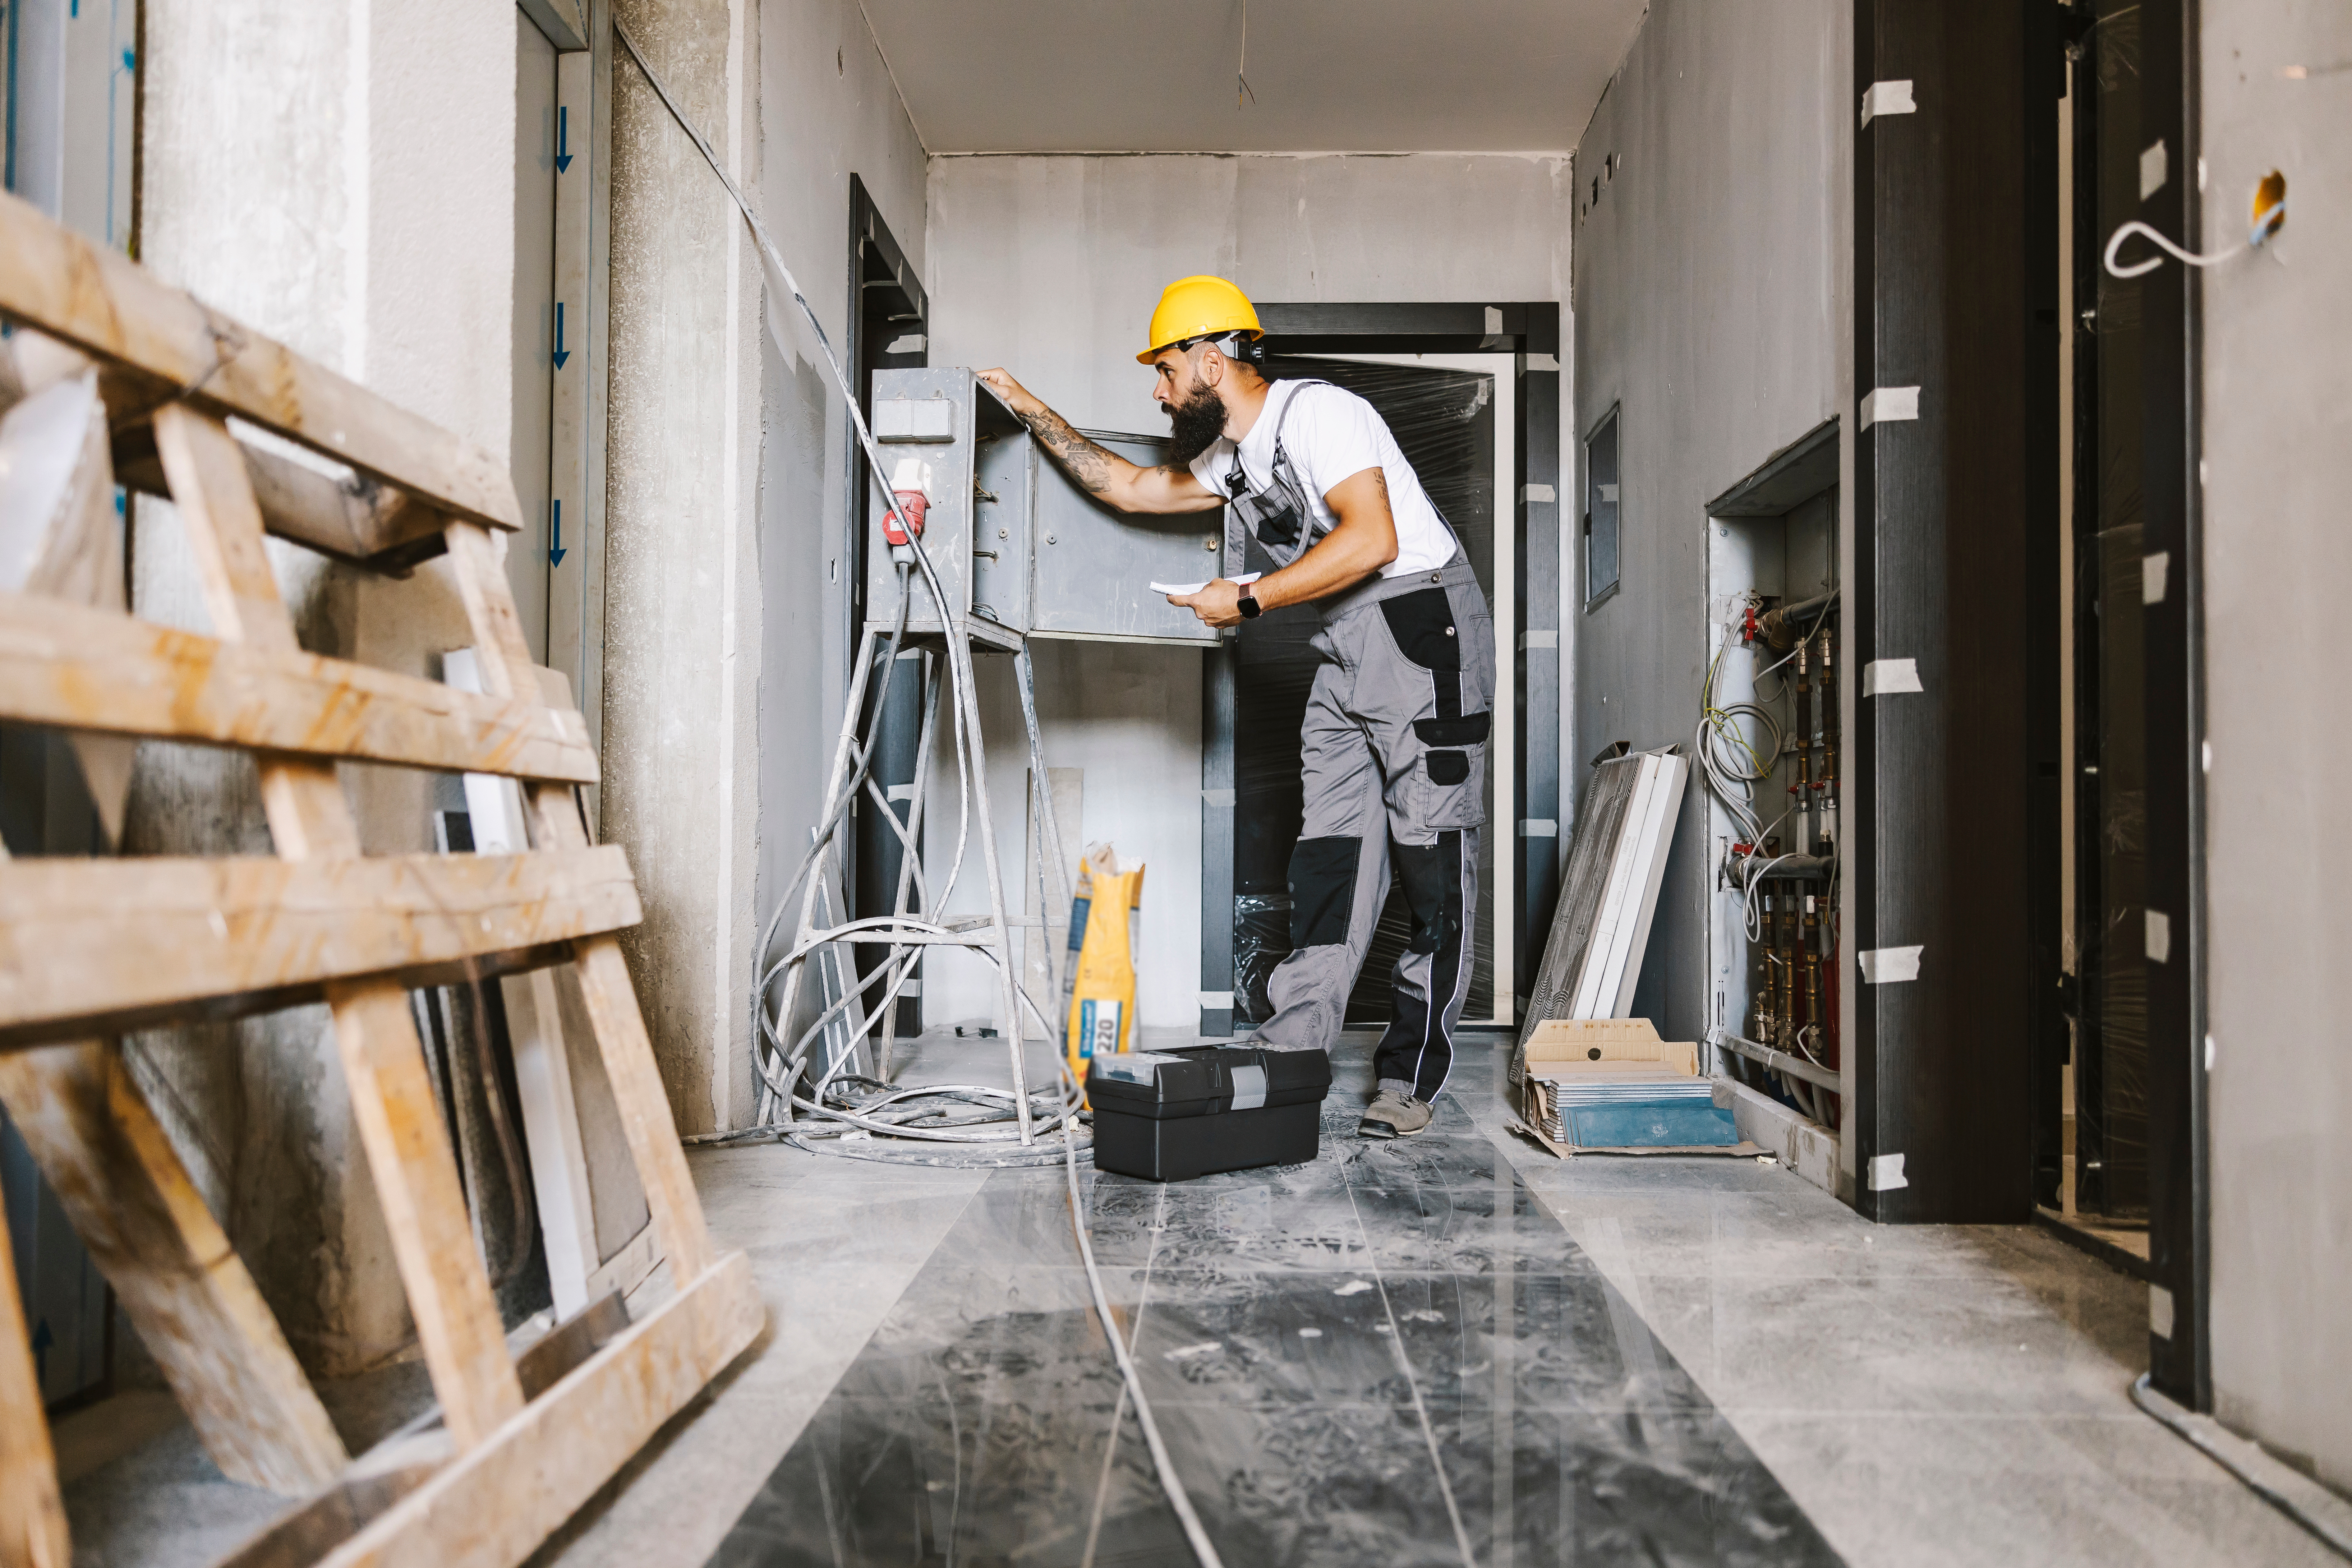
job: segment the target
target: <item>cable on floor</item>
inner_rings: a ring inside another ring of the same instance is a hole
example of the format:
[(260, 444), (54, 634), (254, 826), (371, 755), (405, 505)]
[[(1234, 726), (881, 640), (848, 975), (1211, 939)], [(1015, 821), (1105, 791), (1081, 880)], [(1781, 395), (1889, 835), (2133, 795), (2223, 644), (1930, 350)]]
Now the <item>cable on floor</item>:
[[(787, 1122), (751, 1131), (859, 1158), (931, 1164), (967, 1159), (976, 1162), (1026, 1160), (1042, 1145), (1028, 1145), (1018, 1152), (995, 1148), (978, 1154), (971, 1145), (1004, 1141), (1001, 1131), (993, 1138), (971, 1121), (941, 1125), (939, 1112), (913, 1110), (926, 1101), (1011, 1100), (1023, 1135), (1031, 1131), (1034, 1095), (963, 1086), (898, 1089), (881, 1083), (882, 1094), (866, 1096), (863, 1111), (842, 1103), (849, 1090), (808, 1100), (794, 1095), (793, 1083), (805, 1068), (805, 1050), (873, 984), (872, 977), (855, 988), (842, 985), (843, 994), (796, 1043), (802, 1051), (780, 1082), (771, 1071), (764, 1047), (782, 1034), (769, 1020), (765, 995), (780, 969), (787, 977), (786, 994), (775, 1011), (778, 1019), (790, 1017), (793, 984), (813, 938), (796, 947), (794, 956), (763, 969), (752, 1001), (760, 1020), (752, 1040), (753, 1059), (764, 1089), (777, 1097)], [(1104, 1333), (1112, 1347), (1164, 1492), (1180, 1520), (1193, 1554), (1202, 1568), (1223, 1568), (1222, 1560), (1205, 1531), (1163, 1441), (1127, 1346), (1116, 1324), (1088, 1235), (1077, 1176), (1079, 1088), (1057, 1055), (1058, 1083), (1045, 1113), (1046, 1129), (1059, 1125), (1076, 1241)], [(678, 124), (694, 142), (727, 190), (755, 237), (772, 286), (788, 295), (806, 319), (844, 401), (885, 507), (896, 506), (884, 477), (887, 471), (867, 426), (863, 410), (818, 321), (762, 225), (701, 133), (684, 112), (616, 16), (614, 32)], [(868, 763), (878, 731), (881, 701), (854, 768), (847, 765), (856, 708), (871, 665), (860, 664), (852, 690), (823, 826), (781, 899), (762, 937), (763, 955), (789, 903), (821, 859), (860, 786), (869, 782)], [(949, 636), (949, 685), (954, 700), (960, 781), (977, 739), (978, 710), (968, 651), (948, 612), (949, 602), (917, 534), (908, 529), (912, 556)], [(859, 928), (908, 938), (906, 946), (920, 946), (954, 935), (939, 925), (913, 920), (905, 914), (906, 880), (903, 876), (898, 915), (886, 920), (850, 923)], [(849, 1134), (828, 1138), (790, 1121), (795, 1110), (804, 1110), (824, 1121), (851, 1123), (868, 1135), (857, 1145), (849, 1145)], [(900, 596), (889, 645), (893, 662), (907, 622), (911, 582), (904, 565), (898, 571)], [(1034, 788), (1042, 788), (1045, 777), (1025, 684), (1028, 672), (1025, 653), (1019, 663), (1024, 681), (1024, 717), (1030, 718)], [(867, 1013), (859, 1033), (895, 1001), (906, 980), (899, 973), (884, 988), (884, 1000)], [(877, 1132), (891, 1139), (919, 1139), (934, 1145), (930, 1149), (884, 1154)], [(1008, 986), (1008, 995), (1017, 997), (1013, 1032), (1021, 1034), (1020, 1006), (1046, 1022), (1018, 986)], [(897, 945), (877, 974), (887, 976), (901, 968)], [(838, 1058), (828, 1064), (821, 1086), (840, 1081)], [(981, 948), (968, 948), (1002, 966), (1004, 956)], [(803, 920), (814, 908), (815, 888), (804, 894)], [(782, 340), (777, 311), (769, 311), (769, 329)], [(992, 884), (996, 882), (992, 845), (986, 847)], [(905, 1120), (882, 1119), (893, 1108), (906, 1108)], [(953, 868), (961, 868), (963, 852), (961, 831)], [(912, 841), (903, 827), (899, 831), (911, 857)], [(883, 701), (894, 683), (885, 679)], [(1050, 793), (1044, 803), (1050, 825)], [(942, 892), (931, 907), (945, 904)], [(836, 941), (843, 927), (828, 934)]]

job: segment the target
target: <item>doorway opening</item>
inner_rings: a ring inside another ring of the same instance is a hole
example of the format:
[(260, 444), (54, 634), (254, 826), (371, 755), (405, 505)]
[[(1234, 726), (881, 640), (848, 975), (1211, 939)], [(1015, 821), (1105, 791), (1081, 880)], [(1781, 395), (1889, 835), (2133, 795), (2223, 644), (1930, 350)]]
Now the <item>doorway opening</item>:
[[(1551, 301), (1518, 304), (1259, 304), (1276, 377), (1311, 375), (1352, 389), (1381, 411), (1471, 559), (1496, 619), (1498, 670), (1474, 977), (1465, 1025), (1507, 1025), (1523, 1012), (1535, 959), (1528, 941), (1547, 930), (1558, 884), (1561, 584), (1559, 513), (1559, 307)], [(1214, 1039), (1265, 1016), (1265, 977), (1289, 948), (1286, 868), (1301, 817), (1297, 728), (1312, 672), (1304, 642), (1313, 629), (1269, 615), (1203, 661), (1202, 1035)], [(1402, 904), (1393, 894), (1349, 1001), (1349, 1025), (1375, 1026), (1389, 1017), (1391, 967), (1408, 936)]]

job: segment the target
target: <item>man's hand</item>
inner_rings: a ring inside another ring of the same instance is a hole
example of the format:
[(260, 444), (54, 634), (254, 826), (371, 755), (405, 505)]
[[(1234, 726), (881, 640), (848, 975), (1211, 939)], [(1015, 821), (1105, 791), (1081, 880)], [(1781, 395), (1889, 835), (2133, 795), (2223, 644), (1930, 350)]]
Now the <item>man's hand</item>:
[(975, 371), (976, 377), (990, 387), (1013, 413), (1025, 419), (1045, 409), (1045, 405), (1013, 378), (1008, 371), (1001, 368), (991, 368)]
[(1171, 604), (1192, 609), (1203, 624), (1219, 629), (1238, 625), (1243, 620), (1236, 604), (1243, 593), (1243, 586), (1223, 578), (1204, 585), (1199, 591), (1187, 595), (1169, 595)]

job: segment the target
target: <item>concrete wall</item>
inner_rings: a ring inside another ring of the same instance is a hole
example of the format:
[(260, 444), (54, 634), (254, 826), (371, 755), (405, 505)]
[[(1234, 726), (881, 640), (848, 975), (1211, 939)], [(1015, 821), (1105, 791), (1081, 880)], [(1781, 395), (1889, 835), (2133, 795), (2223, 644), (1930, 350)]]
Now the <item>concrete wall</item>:
[[(357, 4), (286, 7), (249, 0), (151, 7), (146, 19), (142, 259), (170, 281), (497, 453), (507, 448), (510, 389), (509, 337), (512, 234), (514, 21), (504, 9), (433, 0), (391, 8)], [(410, 1333), (383, 1225), (359, 1148), (323, 1009), (313, 1007), (243, 1023), (134, 1038), (131, 1058), (205, 1194), (306, 1362), (321, 1374), (350, 1372), (399, 1350)], [(436, 563), (407, 582), (380, 581), (274, 542), (270, 550), (307, 646), (437, 679), (439, 653), (471, 642), (455, 590)], [(270, 852), (252, 766), (240, 756), (154, 746), (143, 748), (125, 834), (132, 852)], [(177, 519), (168, 505), (142, 501), (134, 526), (134, 609), (147, 617), (203, 630), (208, 623)], [(371, 852), (430, 848), (428, 777), (352, 767), (343, 776)]]
[[(760, 661), (758, 912), (762, 924), (807, 847), (809, 829), (819, 813), (847, 681), (846, 595), (835, 578), (851, 570), (843, 520), (850, 431), (845, 403), (811, 330), (789, 300), (768, 302), (789, 353), (764, 339), (759, 569), (765, 626)], [(846, 280), (850, 177), (857, 175), (911, 267), (923, 258), (925, 155), (856, 0), (772, 0), (762, 7), (761, 116), (764, 158), (760, 186), (766, 221), (838, 354), (845, 351), (853, 306)], [(738, 1096), (751, 1091), (742, 1041), (730, 1037), (728, 1060)]]
[[(931, 161), (927, 274), (933, 308), (932, 364), (1003, 365), (1078, 426), (1160, 434), (1167, 422), (1150, 399), (1150, 375), (1133, 361), (1161, 287), (1177, 277), (1205, 272), (1229, 277), (1257, 299), (1292, 301), (1559, 300), (1565, 295), (1570, 175), (1568, 157), (1424, 155), (1396, 157), (1223, 155), (940, 157)], [(1200, 653), (1193, 650), (1039, 643), (1040, 704), (1050, 764), (1086, 770), (1084, 833), (1148, 862), (1139, 1014), (1146, 1026), (1192, 1029), (1197, 1022), (1200, 878)], [(1024, 750), (1008, 679), (986, 683), (1001, 853), (1016, 858), (1023, 850)], [(947, 957), (926, 970), (925, 1017), (938, 1024), (992, 1013), (986, 973), (975, 960)], [(953, 822), (932, 817), (933, 830), (951, 851)]]
[[(1575, 232), (1575, 476), (1562, 513), (1581, 517), (1582, 436), (1616, 403), (1621, 413), (1622, 588), (1586, 614), (1580, 549), (1576, 549), (1574, 757), (1583, 759), (1609, 741), (1690, 747), (1697, 720), (1706, 642), (1706, 503), (1827, 416), (1851, 412), (1850, 21), (1846, 6), (1825, 0), (1657, 1), (1579, 146), (1580, 187), (1590, 207)], [(1696, 1040), (1713, 1021), (1704, 930), (1712, 882), (1703, 783), (1695, 776), (1682, 813), (1635, 1004), (1671, 1039)], [(1591, 184), (1613, 155), (1618, 163), (1595, 203)]]
[(2352, 542), (2340, 525), (2343, 496), (2352, 486), (2352, 420), (2340, 351), (2352, 329), (2342, 257), (2352, 249), (2352, 217), (2342, 202), (2352, 110), (2342, 76), (2283, 80), (2280, 66), (2332, 64), (2352, 55), (2352, 32), (2342, 11), (2278, 0), (2204, 0), (2202, 148), (2209, 168), (2203, 251), (2243, 243), (2253, 183), (2273, 168), (2288, 177), (2292, 218), (2273, 247), (2203, 273), (2204, 645), (2210, 764), (2207, 784), (2211, 1369), (2217, 1415), (2340, 1488), (2352, 1487), (2352, 1429), (2342, 1399), (2352, 1380), (2352, 1340), (2341, 1326), (2352, 1273), (2352, 1065), (2341, 1045), (2352, 1001), (2352, 946), (2341, 911), (2352, 865), (2333, 785), (2352, 765), (2352, 739), (2326, 719), (2339, 685), (2344, 586), (2352, 580)]
[[(843, 679), (825, 615), (842, 473), (841, 410), (811, 336), (784, 300), (790, 363), (762, 334), (762, 283), (744, 225), (704, 162), (628, 60), (614, 67), (604, 835), (630, 850), (648, 918), (628, 939), (633, 970), (680, 1128), (688, 1132), (744, 1124), (752, 1115), (747, 1005), (765, 879), (797, 859), (816, 809)], [(792, 0), (760, 6), (711, 0), (625, 0), (618, 14), (756, 204), (836, 345), (846, 325), (847, 176), (862, 174), (903, 241), (920, 241), (922, 152), (854, 2)]]

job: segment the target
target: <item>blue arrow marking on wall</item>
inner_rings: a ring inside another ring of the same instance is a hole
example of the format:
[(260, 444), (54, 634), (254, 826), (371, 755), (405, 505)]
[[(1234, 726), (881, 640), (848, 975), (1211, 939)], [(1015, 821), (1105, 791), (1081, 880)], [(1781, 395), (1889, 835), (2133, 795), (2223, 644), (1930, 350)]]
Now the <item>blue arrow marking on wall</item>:
[(555, 368), (562, 368), (570, 356), (563, 345), (564, 306), (559, 301), (554, 303), (554, 346), (551, 357)]
[(551, 567), (559, 566), (567, 551), (561, 546), (561, 499), (551, 500), (551, 528), (549, 557)]
[(566, 171), (573, 157), (568, 152), (568, 108), (559, 107), (558, 149), (554, 161), (554, 166), (559, 173)]

